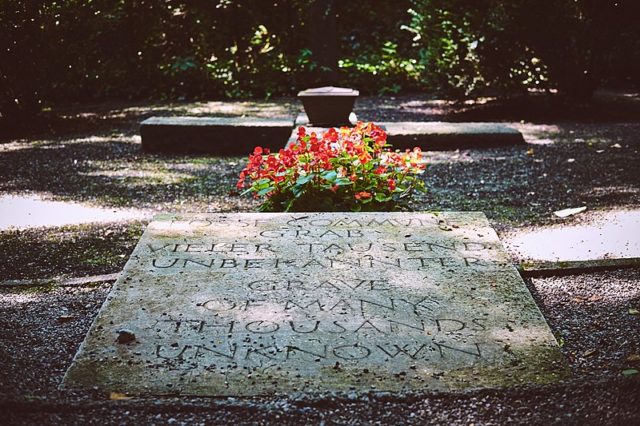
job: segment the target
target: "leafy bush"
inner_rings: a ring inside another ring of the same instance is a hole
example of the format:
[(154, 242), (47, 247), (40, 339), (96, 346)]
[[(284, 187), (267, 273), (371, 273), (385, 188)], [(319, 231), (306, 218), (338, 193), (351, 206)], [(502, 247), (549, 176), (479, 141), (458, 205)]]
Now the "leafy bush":
[(353, 128), (343, 127), (338, 130), (331, 128), (319, 138), (315, 133), (307, 134), (305, 127), (299, 127), (297, 143), (275, 155), (264, 151), (260, 146), (249, 157), (248, 166), (241, 172), (237, 187), (241, 189), (247, 187), (246, 178), (250, 179), (251, 183), (245, 193), (253, 193), (256, 198), (265, 197), (264, 201), (260, 207), (260, 211), (388, 211), (406, 208), (409, 197), (414, 190), (424, 191), (424, 183), (416, 176), (423, 172), (424, 166), (419, 148), (404, 153), (392, 152), (385, 148), (387, 136), (383, 130), (371, 123), (359, 123)]
[(640, 2), (633, 0), (482, 0), (401, 0), (390, 2), (319, 0), (280, 0), (274, 3), (261, 0), (151, 0), (129, 1), (77, 0), (69, 1), (0, 1), (0, 112), (3, 118), (31, 116), (43, 107), (57, 103), (112, 98), (205, 98), (288, 95), (318, 82), (311, 77), (316, 69), (328, 66), (320, 51), (313, 51), (311, 41), (324, 36), (322, 29), (309, 33), (317, 17), (310, 12), (335, 15), (337, 44), (336, 85), (353, 85), (363, 93), (394, 93), (405, 90), (440, 91), (463, 98), (493, 87), (524, 90), (555, 88), (572, 96), (585, 99), (602, 80), (610, 84), (638, 84), (640, 57), (640, 27), (636, 22), (640, 12)]

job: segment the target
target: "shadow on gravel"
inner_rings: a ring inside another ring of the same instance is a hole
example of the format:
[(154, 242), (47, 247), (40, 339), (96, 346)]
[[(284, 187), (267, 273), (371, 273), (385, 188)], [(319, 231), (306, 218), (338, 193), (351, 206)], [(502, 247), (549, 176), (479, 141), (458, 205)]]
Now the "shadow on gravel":
[(128, 207), (148, 207), (158, 203), (177, 203), (189, 200), (209, 203), (212, 196), (226, 196), (234, 187), (239, 173), (243, 166), (238, 159), (206, 157), (174, 157), (152, 155), (141, 153), (139, 144), (108, 139), (103, 142), (70, 142), (58, 144), (51, 143), (44, 146), (23, 148), (0, 153), (0, 189), (6, 192), (44, 192), (66, 200), (95, 202), (105, 206)]
[(139, 134), (139, 123), (150, 116), (170, 116), (177, 115), (230, 117), (235, 116), (278, 117), (293, 117), (299, 106), (288, 97), (271, 101), (257, 100), (244, 100), (226, 101), (161, 103), (141, 102), (110, 102), (101, 104), (61, 107), (51, 111), (46, 111), (23, 122), (8, 123), (0, 121), (0, 144), (16, 139), (28, 138), (33, 139), (42, 137), (51, 138), (66, 138), (81, 137), (87, 134), (107, 136), (115, 131), (128, 136)]
[(110, 285), (103, 284), (96, 286), (70, 287), (45, 286), (7, 289), (0, 289), (0, 359), (3, 367), (0, 371), (0, 392), (15, 396), (41, 396), (54, 394), (79, 345), (107, 295)]
[(0, 254), (0, 280), (38, 278), (68, 276), (75, 277), (119, 272), (123, 267), (147, 224), (140, 222), (128, 222), (124, 224), (109, 224), (72, 226), (55, 228), (19, 230), (5, 231), (0, 234)]
[[(636, 171), (640, 159), (640, 141), (636, 136), (640, 131), (640, 124), (623, 124), (600, 127), (583, 127), (572, 124), (556, 124), (550, 131), (548, 126), (532, 131), (535, 135), (528, 145), (480, 150), (433, 152), (427, 154), (428, 165), (425, 177), (429, 192), (415, 203), (415, 209), (477, 210), (486, 212), (493, 220), (517, 223), (546, 223), (553, 211), (582, 204), (592, 208), (609, 208), (640, 204), (640, 174)], [(48, 193), (63, 200), (90, 202), (115, 207), (176, 209), (188, 202), (192, 210), (246, 209), (251, 206), (249, 199), (229, 195), (245, 162), (239, 158), (164, 156), (141, 153), (140, 145), (129, 138), (87, 138), (60, 143), (48, 142), (0, 151), (0, 190), (11, 193), (27, 191)]]
[[(553, 219), (552, 212), (560, 209), (585, 205), (590, 209), (624, 207), (640, 204), (640, 174), (637, 170), (637, 165), (640, 160), (640, 141), (632, 135), (640, 130), (640, 125), (626, 126), (622, 129), (611, 128), (612, 133), (605, 138), (595, 138), (576, 134), (573, 125), (557, 125), (558, 131), (551, 143), (516, 147), (429, 154), (431, 164), (427, 167), (426, 180), (429, 191), (421, 203), (432, 209), (469, 210), (482, 210), (492, 219), (502, 222), (543, 224)], [(615, 135), (616, 131), (622, 131), (623, 135)]]
[(593, 376), (620, 375), (623, 370), (640, 368), (640, 331), (638, 315), (633, 313), (640, 305), (640, 289), (637, 285), (640, 280), (640, 269), (597, 273), (570, 276), (532, 279), (533, 293), (537, 302), (562, 345), (562, 350), (574, 373), (582, 376), (589, 375)]
[(360, 120), (375, 121), (444, 121), (462, 122), (495, 121), (545, 123), (568, 122), (593, 123), (607, 123), (631, 121), (637, 121), (640, 116), (640, 93), (601, 90), (596, 92), (591, 102), (587, 103), (570, 102), (558, 96), (543, 93), (495, 97), (491, 96), (459, 101), (452, 99), (441, 99), (425, 94), (403, 95), (359, 98), (354, 109)]

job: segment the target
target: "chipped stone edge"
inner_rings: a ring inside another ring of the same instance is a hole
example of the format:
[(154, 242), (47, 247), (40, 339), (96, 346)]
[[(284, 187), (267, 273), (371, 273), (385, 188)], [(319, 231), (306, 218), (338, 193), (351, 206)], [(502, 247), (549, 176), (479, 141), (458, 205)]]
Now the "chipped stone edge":
[(518, 270), (523, 277), (541, 277), (571, 275), (576, 275), (602, 271), (608, 271), (626, 269), (640, 268), (640, 258), (636, 257), (632, 258), (623, 258), (601, 259), (577, 261), (567, 261), (545, 262), (534, 261), (530, 262), (523, 262), (518, 265)]

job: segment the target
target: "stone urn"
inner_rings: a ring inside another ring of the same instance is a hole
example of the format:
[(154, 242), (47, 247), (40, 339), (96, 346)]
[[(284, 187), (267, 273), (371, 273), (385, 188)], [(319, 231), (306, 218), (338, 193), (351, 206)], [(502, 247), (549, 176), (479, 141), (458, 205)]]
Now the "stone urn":
[(330, 87), (323, 87), (307, 89), (298, 93), (298, 97), (302, 101), (304, 109), (312, 126), (319, 127), (346, 126), (350, 125), (349, 116), (352, 111), (356, 99), (359, 95), (359, 91), (353, 89), (336, 87), (328, 86)]

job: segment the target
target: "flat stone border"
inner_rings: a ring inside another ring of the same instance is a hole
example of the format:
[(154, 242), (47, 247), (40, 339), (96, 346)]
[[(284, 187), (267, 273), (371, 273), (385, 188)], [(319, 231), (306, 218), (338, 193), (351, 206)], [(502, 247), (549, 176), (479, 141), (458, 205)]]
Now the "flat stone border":
[(385, 128), (388, 134), (388, 142), (396, 149), (411, 149), (417, 146), (424, 150), (432, 151), (507, 146), (525, 143), (524, 138), (518, 130), (501, 123), (463, 123), (441, 122), (382, 122), (377, 124)]
[[(305, 113), (300, 113), (295, 120), (285, 119), (266, 119), (235, 117), (152, 117), (143, 121), (140, 126), (143, 150), (153, 153), (205, 154), (224, 155), (247, 155), (256, 145), (276, 151), (283, 147), (285, 139), (287, 148), (296, 141), (297, 127), (310, 125), (308, 117)], [(381, 122), (377, 124), (387, 130), (388, 140), (394, 149), (411, 149), (417, 146), (425, 150), (444, 150), (506, 146), (524, 143), (524, 138), (518, 130), (501, 123), (403, 122)], [(329, 129), (322, 127), (309, 127), (310, 130), (320, 133)], [(353, 126), (359, 118), (352, 112), (349, 119)]]
[(0, 288), (17, 287), (27, 286), (28, 287), (48, 285), (52, 284), (60, 287), (69, 286), (75, 286), (110, 281), (115, 281), (121, 273), (114, 273), (112, 274), (108, 274), (93, 276), (73, 278), (69, 279), (56, 278), (25, 280), (8, 280), (0, 282)]
[(142, 147), (144, 151), (154, 153), (207, 154), (222, 155), (248, 155), (256, 145), (276, 151), (282, 148), (294, 124), (293, 119), (260, 119), (237, 117), (152, 117), (140, 123), (140, 131), (142, 139)]
[[(500, 123), (459, 123), (437, 122), (381, 122), (375, 123), (387, 131), (389, 144), (395, 149), (412, 149), (417, 146), (426, 151), (453, 150), (457, 149), (480, 148), (515, 145), (525, 143), (524, 138), (518, 130)], [(287, 142), (286, 147), (292, 146), (297, 140), (297, 128), (304, 125), (309, 132), (323, 133), (327, 131), (329, 127), (308, 127), (308, 119), (305, 114), (300, 114), (296, 120), (296, 125)], [(357, 122), (357, 117), (352, 113), (352, 123)]]
[(640, 268), (640, 258), (618, 258), (614, 259), (604, 259), (580, 261), (541, 262), (524, 262), (519, 265), (518, 269), (523, 277), (540, 277), (570, 275), (582, 274), (600, 271)]

